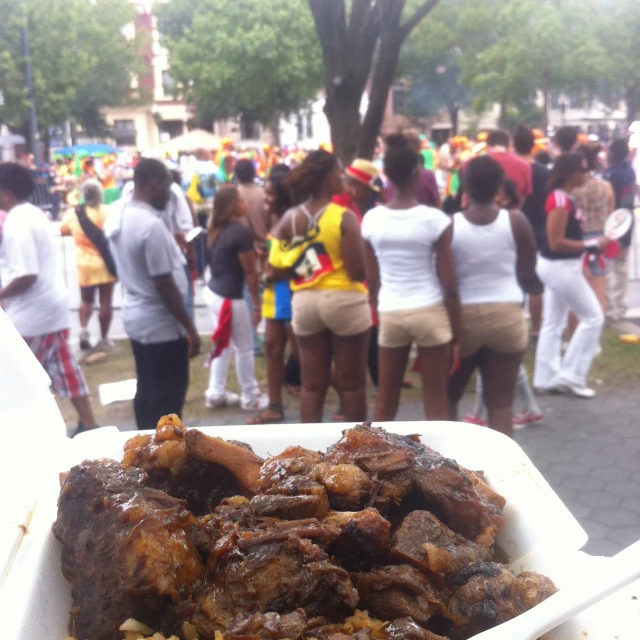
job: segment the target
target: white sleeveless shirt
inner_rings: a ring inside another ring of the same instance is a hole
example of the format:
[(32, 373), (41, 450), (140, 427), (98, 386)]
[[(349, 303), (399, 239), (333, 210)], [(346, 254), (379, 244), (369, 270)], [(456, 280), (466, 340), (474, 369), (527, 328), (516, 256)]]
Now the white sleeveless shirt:
[(461, 301), (461, 305), (514, 302), (523, 303), (523, 293), (518, 283), (516, 274), (517, 248), (512, 229), (509, 212), (503, 209), (492, 223), (485, 225), (477, 225), (468, 221), (461, 211), (453, 216), (453, 235), (452, 246)]

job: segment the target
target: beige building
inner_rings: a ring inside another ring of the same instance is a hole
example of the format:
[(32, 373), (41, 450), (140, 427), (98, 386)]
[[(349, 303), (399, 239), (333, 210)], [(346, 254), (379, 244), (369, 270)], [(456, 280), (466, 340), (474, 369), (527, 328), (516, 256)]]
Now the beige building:
[(132, 78), (132, 88), (141, 90), (152, 99), (146, 104), (139, 106), (124, 106), (104, 109), (103, 114), (106, 121), (112, 128), (114, 141), (117, 146), (128, 148), (148, 149), (186, 132), (189, 124), (193, 122), (195, 115), (193, 108), (184, 101), (175, 99), (173, 95), (173, 81), (169, 72), (168, 51), (161, 46), (155, 19), (151, 12), (154, 0), (131, 0), (137, 12), (134, 22), (127, 26), (123, 35), (129, 38), (139, 37), (142, 44), (141, 52), (144, 68), (142, 72)]

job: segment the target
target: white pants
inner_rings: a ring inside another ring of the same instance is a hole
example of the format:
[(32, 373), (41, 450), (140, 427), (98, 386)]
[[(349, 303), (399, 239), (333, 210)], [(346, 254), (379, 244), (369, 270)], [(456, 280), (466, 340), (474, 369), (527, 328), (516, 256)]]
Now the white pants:
[[(254, 349), (253, 329), (250, 314), (245, 299), (232, 300), (232, 326), (230, 346), (221, 353), (211, 364), (209, 385), (205, 395), (208, 399), (213, 400), (221, 398), (225, 392), (228, 370), (232, 354), (235, 352), (237, 377), (241, 388), (241, 399), (243, 403), (248, 403), (255, 399), (260, 393), (259, 386), (255, 376)], [(203, 293), (203, 299), (212, 312), (214, 332), (217, 326), (220, 310), (225, 299), (213, 292), (206, 286)]]
[[(534, 386), (538, 388), (551, 388), (563, 382), (586, 387), (586, 379), (598, 345), (604, 321), (604, 316), (596, 295), (583, 275), (581, 259), (559, 260), (549, 260), (539, 255), (537, 265), (537, 273), (544, 285), (544, 317), (537, 344), (534, 379)], [(580, 320), (563, 358), (561, 354), (563, 332), (566, 326), (569, 312), (573, 312)]]

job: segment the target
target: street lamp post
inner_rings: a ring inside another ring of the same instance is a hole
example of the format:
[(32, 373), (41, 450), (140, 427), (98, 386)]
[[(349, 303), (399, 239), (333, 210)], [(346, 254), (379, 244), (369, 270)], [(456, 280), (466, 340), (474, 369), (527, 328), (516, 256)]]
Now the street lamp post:
[(39, 166), (41, 160), (38, 129), (35, 102), (29, 46), (27, 24), (27, 20), (26, 1), (22, 0), (24, 22), (21, 33), (23, 56), (25, 60), (25, 80), (27, 87), (27, 93), (30, 106), (29, 111), (29, 136), (31, 149), (37, 166)]

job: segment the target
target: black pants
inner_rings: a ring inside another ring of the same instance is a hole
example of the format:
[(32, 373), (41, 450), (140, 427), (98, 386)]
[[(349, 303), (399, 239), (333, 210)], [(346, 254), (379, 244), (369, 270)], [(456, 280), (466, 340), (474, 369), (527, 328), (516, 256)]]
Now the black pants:
[(189, 360), (188, 343), (185, 337), (174, 341), (152, 344), (144, 344), (131, 340), (136, 365), (137, 381), (137, 389), (134, 401), (134, 410), (138, 429), (155, 429), (160, 418), (165, 415), (174, 413), (181, 417), (189, 382)]
[(378, 336), (378, 326), (371, 326), (370, 337), (368, 359), (368, 368), (371, 379), (374, 385), (377, 387), (379, 386), (379, 366), (378, 361), (379, 357)]

